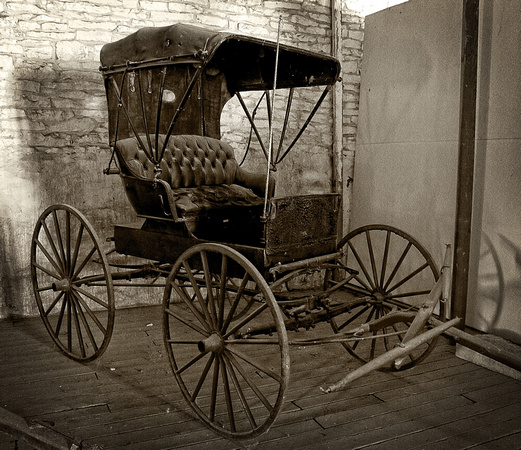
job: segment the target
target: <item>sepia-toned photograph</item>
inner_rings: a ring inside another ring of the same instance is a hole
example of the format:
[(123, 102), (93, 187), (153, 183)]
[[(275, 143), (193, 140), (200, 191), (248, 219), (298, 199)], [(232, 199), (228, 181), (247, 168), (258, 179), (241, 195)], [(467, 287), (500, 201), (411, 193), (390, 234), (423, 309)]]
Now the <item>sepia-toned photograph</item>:
[(0, 450), (283, 450), (396, 450), (521, 449), (521, 1), (509, 0), (0, 0), (0, 259)]

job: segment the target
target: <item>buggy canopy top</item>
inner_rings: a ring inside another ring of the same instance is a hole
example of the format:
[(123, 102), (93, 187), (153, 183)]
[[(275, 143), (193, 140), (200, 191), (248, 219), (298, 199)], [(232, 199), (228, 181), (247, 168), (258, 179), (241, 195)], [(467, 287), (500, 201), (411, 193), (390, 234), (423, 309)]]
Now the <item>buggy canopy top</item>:
[[(117, 71), (133, 67), (164, 65), (166, 60), (173, 64), (205, 64), (208, 70), (215, 69), (224, 74), (230, 94), (240, 91), (272, 89), (273, 85), (276, 50), (276, 42), (228, 32), (217, 32), (186, 24), (176, 24), (171, 26), (155, 28), (144, 28), (116, 42), (107, 44), (102, 48), (101, 55), (102, 70)], [(327, 85), (332, 84), (338, 79), (340, 68), (338, 60), (325, 54), (307, 51), (281, 44), (280, 48), (277, 87), (284, 88)]]

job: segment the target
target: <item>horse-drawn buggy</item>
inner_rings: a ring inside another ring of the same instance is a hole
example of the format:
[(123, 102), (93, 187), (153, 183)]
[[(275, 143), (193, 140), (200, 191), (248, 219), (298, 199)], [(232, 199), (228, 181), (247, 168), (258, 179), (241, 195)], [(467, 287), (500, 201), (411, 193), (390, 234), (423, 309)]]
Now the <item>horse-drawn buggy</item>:
[[(411, 236), (390, 226), (369, 225), (338, 238), (339, 193), (278, 196), (273, 171), (291, 150), (298, 151), (297, 142), (334, 84), (339, 82), (340, 62), (329, 56), (237, 34), (215, 32), (180, 24), (169, 27), (143, 29), (121, 40), (104, 46), (101, 53), (102, 72), (107, 95), (111, 157), (106, 172), (119, 174), (129, 200), (139, 218), (135, 224), (114, 225), (113, 250), (108, 253), (90, 223), (77, 209), (66, 205), (52, 205), (39, 217), (32, 240), (31, 262), (34, 291), (41, 317), (55, 344), (70, 358), (85, 362), (98, 358), (106, 349), (112, 335), (115, 312), (114, 288), (131, 286), (163, 288), (162, 321), (165, 348), (180, 391), (198, 417), (219, 434), (232, 438), (250, 438), (267, 430), (280, 412), (290, 375), (290, 345), (342, 344), (348, 353), (363, 362), (390, 369), (408, 368), (425, 358), (446, 325), (416, 336), (430, 327), (427, 320), (443, 291), (437, 268), (428, 252)], [(221, 139), (221, 115), (226, 102), (235, 97), (244, 110), (266, 163), (264, 171), (248, 171), (240, 165), (233, 146)], [(267, 142), (242, 94), (265, 96), (270, 121), (276, 89), (286, 92), (287, 106), (278, 149), (273, 148), (272, 122)], [(317, 93), (317, 102), (288, 146), (284, 141), (294, 91), (309, 89)], [(332, 333), (311, 339), (299, 338), (293, 331), (310, 329), (318, 322), (330, 323)], [(387, 351), (396, 352), (381, 362)]]

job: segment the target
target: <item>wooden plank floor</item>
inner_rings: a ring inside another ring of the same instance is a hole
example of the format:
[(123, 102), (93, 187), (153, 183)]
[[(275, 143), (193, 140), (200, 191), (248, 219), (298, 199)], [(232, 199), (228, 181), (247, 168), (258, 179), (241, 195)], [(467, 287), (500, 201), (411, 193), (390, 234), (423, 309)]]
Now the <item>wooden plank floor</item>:
[[(81, 364), (68, 359), (55, 349), (39, 318), (0, 321), (0, 406), (32, 422), (37, 422), (64, 434), (107, 449), (155, 449), (172, 448), (209, 449), (355, 449), (449, 449), (478, 448), (521, 449), (521, 382), (456, 358), (453, 347), (444, 337), (429, 357), (418, 366), (405, 372), (391, 373), (374, 372), (340, 392), (325, 395), (320, 389), (336, 382), (349, 370), (359, 366), (338, 344), (291, 349), (291, 381), (282, 412), (267, 434), (247, 442), (232, 442), (215, 435), (194, 418), (183, 401), (173, 378), (162, 343), (161, 312), (158, 306), (117, 310), (114, 335), (106, 353), (93, 363)], [(14, 449), (16, 444), (10, 436), (0, 434), (0, 449)]]

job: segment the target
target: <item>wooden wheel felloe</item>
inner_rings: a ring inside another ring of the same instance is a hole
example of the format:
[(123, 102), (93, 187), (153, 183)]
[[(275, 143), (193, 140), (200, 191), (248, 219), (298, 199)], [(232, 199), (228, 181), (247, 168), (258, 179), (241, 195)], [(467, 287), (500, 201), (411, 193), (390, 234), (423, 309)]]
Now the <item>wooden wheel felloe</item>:
[(183, 396), (197, 416), (209, 427), (221, 435), (230, 438), (247, 438), (257, 436), (268, 429), (280, 411), (289, 379), (289, 352), (287, 335), (281, 312), (266, 282), (252, 263), (239, 253), (224, 245), (207, 243), (190, 247), (176, 262), (167, 281), (164, 299), (164, 338), (172, 369)]
[[(416, 240), (406, 233), (390, 226), (380, 225), (370, 225), (354, 230), (343, 238), (337, 248), (345, 250), (346, 260), (341, 262), (359, 273), (347, 284), (343, 293), (353, 295), (353, 301), (345, 312), (331, 319), (330, 324), (335, 332), (346, 331), (366, 322), (381, 318), (393, 310), (414, 310), (421, 305), (439, 277), (439, 272), (430, 255)], [(372, 336), (390, 336), (342, 344), (350, 353), (362, 362), (368, 361), (400, 344), (403, 334), (397, 334), (406, 331), (411, 323), (407, 320), (389, 325), (371, 333)], [(424, 359), (433, 348), (435, 340), (417, 348), (404, 362), (400, 369), (407, 369)]]
[(95, 231), (84, 216), (75, 208), (65, 205), (53, 205), (43, 212), (38, 221), (33, 234), (31, 249), (31, 272), (34, 291), (40, 315), (50, 335), (61, 351), (72, 359), (84, 362), (94, 360), (104, 352), (112, 335), (114, 320), (114, 297), (112, 280), (108, 264)]

